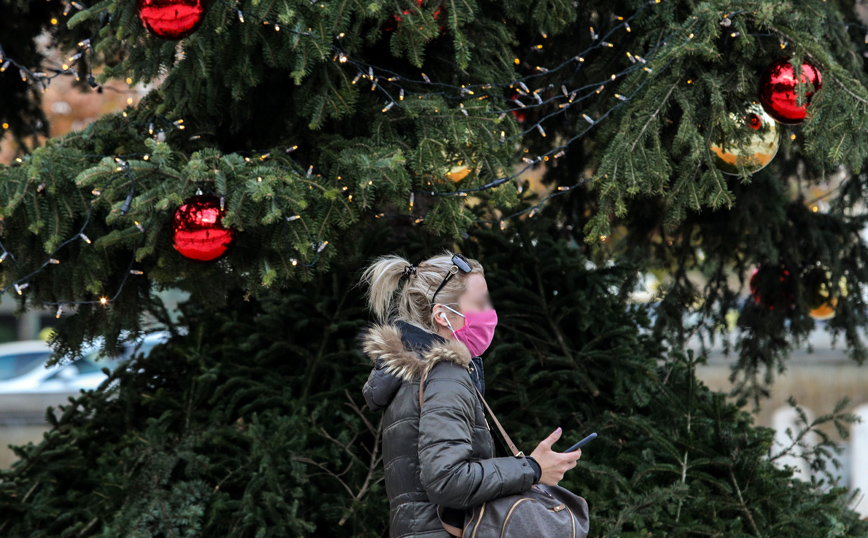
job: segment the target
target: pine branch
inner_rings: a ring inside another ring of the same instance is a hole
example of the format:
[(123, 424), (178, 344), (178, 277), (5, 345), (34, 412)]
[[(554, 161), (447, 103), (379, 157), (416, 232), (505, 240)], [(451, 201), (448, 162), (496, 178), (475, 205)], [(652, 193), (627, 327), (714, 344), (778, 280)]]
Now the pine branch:
[(749, 522), (754, 533), (758, 538), (762, 538), (750, 511), (745, 502), (740, 488), (732, 470), (731, 464), (728, 468), (730, 478), (736, 490), (739, 500), (741, 508), (747, 516)]

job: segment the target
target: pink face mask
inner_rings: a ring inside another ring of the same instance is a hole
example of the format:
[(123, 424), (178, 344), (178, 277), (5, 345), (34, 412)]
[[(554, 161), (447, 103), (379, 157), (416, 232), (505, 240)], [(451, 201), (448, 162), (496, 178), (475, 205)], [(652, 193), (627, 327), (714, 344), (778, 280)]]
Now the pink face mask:
[(465, 325), (457, 331), (453, 331), (447, 319), (447, 323), (455, 339), (461, 341), (466, 345), (472, 356), (480, 356), (489, 346), (492, 340), (497, 322), (497, 317), (496, 312), (493, 308), (478, 312), (469, 312), (465, 315), (460, 313), (445, 305), (440, 305), (465, 318)]

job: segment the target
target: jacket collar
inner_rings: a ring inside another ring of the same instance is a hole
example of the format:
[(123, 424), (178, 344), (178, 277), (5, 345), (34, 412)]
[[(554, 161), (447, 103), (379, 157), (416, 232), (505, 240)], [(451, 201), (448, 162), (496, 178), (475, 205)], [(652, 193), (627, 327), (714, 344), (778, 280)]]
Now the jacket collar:
[(405, 381), (411, 381), (421, 376), (426, 369), (430, 370), (436, 364), (442, 361), (454, 362), (469, 371), (472, 358), (468, 349), (464, 343), (454, 339), (447, 339), (400, 320), (392, 322), (375, 324), (361, 333), (359, 338), (362, 349), (377, 367)]

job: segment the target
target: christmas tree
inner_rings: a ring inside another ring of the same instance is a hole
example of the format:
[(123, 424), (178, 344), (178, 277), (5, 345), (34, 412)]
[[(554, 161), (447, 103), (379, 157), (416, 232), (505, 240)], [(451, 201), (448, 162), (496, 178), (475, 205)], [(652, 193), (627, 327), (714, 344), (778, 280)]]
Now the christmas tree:
[[(496, 2), (162, 1), (50, 2), (9, 2), (0, 24), (0, 121), (5, 139), (17, 141), (23, 153), (0, 171), (2, 287), (19, 300), (19, 310), (50, 308), (61, 320), (51, 341), (60, 361), (100, 338), (107, 354), (158, 325), (173, 332), (172, 340), (108, 373), (106, 383), (66, 404), (42, 443), (15, 448), (22, 460), (0, 475), (0, 533), (5, 536), (242, 535), (384, 536), (389, 508), (382, 485), (379, 415), (365, 408), (359, 392), (370, 367), (353, 337), (369, 321), (357, 286), (360, 269), (375, 255), (397, 251), (413, 262), (445, 246), (481, 260), (501, 323), (487, 359), (489, 401), (520, 448), (529, 449), (557, 423), (576, 439), (594, 430), (600, 435), (562, 484), (589, 500), (593, 536), (867, 536), (868, 524), (847, 508), (852, 498), (832, 478), (805, 482), (774, 466), (773, 431), (753, 425), (744, 405), (759, 404), (789, 353), (818, 325), (844, 339), (852, 359), (862, 364), (867, 353), (858, 331), (867, 324), (862, 288), (868, 277), (861, 195), (865, 182), (868, 32), (853, 2)], [(109, 79), (144, 84), (165, 78), (137, 104), (35, 148), (26, 142), (45, 130), (39, 90), (61, 76), (73, 77), (81, 91), (98, 91)], [(691, 336), (733, 347), (736, 403), (700, 384), (693, 371), (704, 352), (687, 347)], [(628, 301), (639, 271), (668, 275), (662, 300), (641, 306)], [(156, 292), (171, 286), (191, 293), (179, 321), (172, 319)], [(44, 67), (35, 41), (45, 30), (70, 61)], [(825, 420), (843, 431), (853, 419), (844, 400)], [(820, 474), (836, 444), (824, 438), (811, 464)], [(822, 200), (806, 198), (811, 186), (835, 184)], [(524, 178), (535, 171), (542, 179), (535, 191)]]

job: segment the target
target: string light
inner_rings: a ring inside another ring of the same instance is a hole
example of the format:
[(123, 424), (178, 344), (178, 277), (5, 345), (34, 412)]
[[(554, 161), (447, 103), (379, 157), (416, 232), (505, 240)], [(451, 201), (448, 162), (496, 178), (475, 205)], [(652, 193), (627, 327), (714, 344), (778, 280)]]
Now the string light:
[[(373, 72), (371, 66), (368, 66), (369, 76), (373, 81), (372, 90), (376, 89), (377, 85), (377, 79), (373, 76)], [(626, 29), (629, 25), (629, 21), (640, 13), (644, 8), (642, 5), (624, 24)], [(220, 2), (229, 7), (230, 7), (238, 14), (243, 18), (243, 12), (231, 6), (223, 0)], [(590, 48), (595, 48), (599, 46), (613, 46), (612, 44), (604, 41)], [(422, 77), (426, 83), (431, 83), (430, 79), (425, 73), (421, 73)], [(584, 62), (584, 58), (581, 54), (574, 57), (581, 62)], [(264, 20), (262, 21), (266, 24), (271, 24), (276, 25), (278, 24), (272, 21)], [(300, 35), (310, 35), (309, 32), (297, 32), (293, 31), (293, 33), (296, 33)], [(533, 96), (538, 99), (539, 104), (542, 104), (542, 100), (537, 93)], [(177, 122), (175, 125), (181, 129), (185, 128), (184, 127), (181, 122)], [(362, 76), (361, 71), (354, 80), (354, 83)], [(388, 81), (396, 80), (399, 78), (396, 76), (394, 77), (389, 77)], [(539, 70), (543, 72), (547, 72), (550, 70), (540, 67)], [(528, 87), (521, 81), (519, 81), (521, 85), (523, 85), (525, 90)], [(489, 84), (487, 84), (482, 87), (493, 87)], [(347, 56), (345, 55), (341, 57), (342, 61)], [(401, 98), (403, 98), (403, 88), (401, 88), (402, 95)], [(467, 111), (462, 110), (463, 113), (467, 114)], [(619, 20), (623, 20), (623, 17), (619, 17)], [(472, 90), (466, 90), (472, 94)], [(594, 33), (595, 38), (599, 36)], [(343, 33), (341, 35), (337, 37), (343, 37)], [(344, 54), (341, 50), (339, 54)], [(152, 128), (148, 131), (152, 133)], [(608, 33), (611, 34), (614, 29)], [(89, 43), (89, 39), (85, 41)], [(560, 66), (559, 69), (564, 66)], [(524, 106), (523, 102), (521, 106)], [(462, 87), (462, 92), (464, 89)]]
[[(20, 296), (24, 290), (30, 285), (27, 280), (42, 270), (46, 265), (60, 263), (53, 255), (76, 238), (80, 238), (90, 244), (90, 240), (83, 231), (79, 231), (76, 235), (60, 244), (40, 268), (18, 279), (0, 293), (4, 293), (13, 287)], [(57, 318), (62, 314), (64, 304), (89, 304), (97, 302), (104, 305), (114, 300), (121, 292), (126, 282), (126, 277), (121, 282), (115, 295), (111, 298), (104, 296), (97, 301), (66, 301), (54, 302), (38, 301), (47, 306), (57, 306)], [(312, 267), (316, 263), (318, 254), (329, 242), (324, 240), (317, 248), (313, 261), (309, 264), (301, 264), (307, 267)], [(126, 275), (143, 275), (141, 270), (130, 268), (135, 261), (135, 255), (130, 261)], [(140, 246), (145, 237), (146, 229), (134, 220), (135, 225), (143, 232), (137, 245), (133, 250), (135, 252)], [(82, 228), (87, 227), (94, 207), (90, 206)], [(0, 263), (11, 255), (0, 242), (3, 253), (0, 257)], [(298, 219), (298, 215), (287, 218), (287, 221)], [(297, 265), (297, 260), (293, 259), (293, 265)], [(121, 162), (116, 156), (116, 162)], [(201, 193), (201, 189), (197, 192)]]
[[(0, 72), (4, 71), (11, 66), (17, 67), (22, 81), (26, 82), (30, 79), (40, 86), (40, 89), (44, 92), (52, 80), (59, 76), (73, 76), (76, 80), (80, 80), (78, 72), (69, 65), (78, 60), (84, 58), (85, 53), (90, 47), (91, 40), (97, 36), (100, 29), (108, 23), (108, 18), (104, 18), (93, 36), (78, 43), (78, 47), (82, 50), (70, 57), (67, 63), (62, 64), (61, 69), (53, 68), (47, 68), (43, 71), (32, 71), (24, 65), (7, 56), (0, 45)], [(64, 16), (68, 14), (73, 7), (80, 10), (86, 9), (84, 5), (77, 2), (64, 2)], [(88, 71), (88, 81), (92, 88), (103, 90), (96, 82), (90, 71)], [(55, 18), (51, 18), (51, 24), (56, 25), (59, 21)], [(91, 61), (84, 64), (90, 69)], [(49, 75), (46, 71), (54, 74)]]
[[(22, 295), (22, 291), (29, 286), (29, 279), (38, 273), (46, 266), (50, 264), (58, 264), (59, 260), (55, 257), (56, 253), (77, 238), (85, 239), (89, 243), (91, 242), (82, 231), (57, 246), (43, 265), (29, 274), (23, 276), (1, 291), (4, 293), (13, 287), (19, 295)], [(57, 306), (57, 318), (62, 313), (64, 304), (89, 304), (96, 301), (69, 301), (53, 302), (39, 301), (45, 306)], [(88, 211), (82, 230), (88, 225), (94, 208), (91, 206)], [(5, 252), (0, 258), (0, 262), (9, 255), (8, 251), (0, 243), (0, 247)], [(120, 293), (124, 286), (126, 280), (126, 276), (120, 283), (116, 296)], [(138, 249), (144, 237), (143, 234), (134, 250)], [(134, 255), (130, 265), (135, 261)]]
[[(477, 191), (492, 188), (502, 184), (510, 178), (501, 178), (495, 181), (477, 188), (451, 192), (437, 193), (432, 192), (432, 194), (443, 195), (450, 195), (467, 196), (469, 191)], [(577, 94), (574, 90), (570, 95), (565, 86), (561, 84), (562, 92), (566, 98), (568, 95), (571, 103)], [(369, 76), (373, 82), (372, 86), (372, 90), (377, 89), (377, 82), (378, 78), (373, 76), (372, 68), (368, 67), (369, 71)], [(533, 91), (533, 95), (539, 106), (545, 104), (539, 94), (540, 89)], [(644, 64), (645, 60), (638, 57), (634, 58), (629, 52), (627, 57), (635, 64), (637, 59)], [(530, 127), (538, 130), (542, 136), (546, 136), (542, 126), (538, 124)], [(184, 129), (183, 120), (177, 120), (172, 124), (180, 129)], [(321, 252), (323, 248), (327, 245), (328, 241), (323, 241), (316, 249), (316, 253)], [(346, 63), (355, 62), (344, 56), (340, 56), (341, 63)], [(527, 85), (523, 81), (519, 81), (519, 84), (525, 92), (529, 92)], [(298, 215), (286, 217), (286, 223), (300, 218)], [(573, 58), (581, 63), (585, 61), (583, 55), (578, 55)], [(425, 83), (432, 83), (428, 76), (423, 73), (421, 75)], [(404, 88), (400, 88), (400, 93), (399, 100), (402, 102), (405, 94)], [(542, 158), (547, 159), (547, 155), (536, 159), (523, 159), (532, 163), (538, 161)], [(582, 115), (592, 126), (596, 123), (585, 114)], [(615, 94), (620, 101), (625, 102), (628, 98), (619, 94)], [(558, 151), (556, 158), (564, 155), (564, 150), (561, 148), (556, 148)], [(361, 70), (353, 81), (355, 84), (363, 75)], [(90, 241), (82, 231), (79, 236), (90, 244)], [(394, 105), (394, 101), (390, 101), (384, 110), (385, 112)], [(613, 44), (603, 41), (598, 45), (612, 47)], [(414, 193), (410, 192), (410, 205), (413, 206), (414, 200)], [(466, 93), (473, 94), (472, 90), (463, 88), (462, 95)], [(312, 164), (308, 169), (307, 176), (310, 177), (313, 170)], [(505, 226), (505, 219), (500, 219), (500, 224), (502, 230)], [(516, 99), (515, 101), (523, 108), (527, 108), (525, 104)], [(153, 121), (149, 126), (149, 134), (153, 134)], [(567, 192), (570, 188), (558, 188), (558, 192)], [(239, 19), (243, 22), (243, 16), (242, 11), (238, 10)], [(501, 141), (505, 141), (505, 132), (501, 130)], [(130, 270), (130, 274), (142, 274), (141, 271)], [(424, 221), (424, 218), (416, 218), (414, 222), (419, 223)], [(286, 149), (287, 154), (298, 147), (297, 146)], [(551, 70), (544, 68), (537, 68), (542, 72), (548, 72)], [(461, 103), (460, 108), (464, 114), (468, 114)], [(292, 258), (292, 264), (296, 265), (298, 262), (296, 258)], [(0, 263), (6, 257), (7, 253), (4, 253), (0, 259)], [(110, 299), (103, 297), (101, 300), (104, 304)], [(535, 212), (539, 204), (530, 212), (532, 216)], [(136, 225), (142, 232), (143, 228), (136, 221)], [(94, 193), (99, 195), (99, 189), (94, 189)], [(22, 289), (26, 286), (16, 286), (16, 289)], [(487, 88), (491, 88), (492, 84), (482, 86)], [(614, 80), (617, 76), (613, 74), (610, 79)], [(521, 192), (521, 185), (518, 185), (518, 192)], [(629, 31), (629, 25), (625, 24), (625, 28)], [(349, 200), (352, 201), (352, 194), (349, 194)], [(393, 81), (392, 76), (386, 80)], [(640, 87), (644, 86), (644, 81)], [(396, 76), (393, 80), (397, 80)], [(608, 115), (608, 111), (604, 116)], [(147, 160), (147, 155), (144, 159)], [(557, 68), (559, 70), (562, 66)], [(649, 72), (651, 70), (646, 68)], [(308, 35), (303, 33), (301, 34)]]

